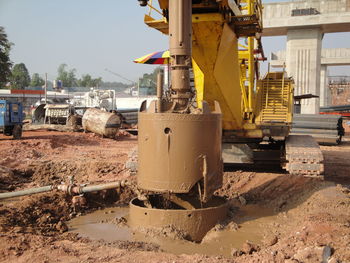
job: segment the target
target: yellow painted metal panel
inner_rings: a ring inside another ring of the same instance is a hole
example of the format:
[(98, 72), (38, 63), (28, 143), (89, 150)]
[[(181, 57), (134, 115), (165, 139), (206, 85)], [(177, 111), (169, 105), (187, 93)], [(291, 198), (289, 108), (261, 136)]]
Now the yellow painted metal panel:
[[(169, 26), (167, 21), (165, 17), (161, 19), (155, 19), (149, 15), (145, 15), (144, 18), (144, 22), (150, 27), (158, 30), (165, 34), (168, 34), (168, 28)], [(196, 14), (192, 16), (192, 22), (194, 23), (209, 22), (224, 22), (224, 20), (221, 14)]]
[(197, 103), (199, 108), (202, 108), (202, 103), (204, 95), (204, 75), (202, 71), (194, 59), (192, 59), (192, 63), (193, 71), (195, 77), (195, 81), (196, 97)]
[(148, 15), (145, 15), (144, 18), (144, 22), (150, 27), (158, 30), (164, 34), (168, 34), (168, 24), (165, 18), (159, 19), (157, 19), (157, 20)]
[(203, 22), (193, 24), (193, 32), (194, 36), (193, 47), (193, 57), (204, 76), (203, 91), (203, 99), (208, 102), (211, 107), (214, 108), (214, 101), (218, 101), (221, 107), (223, 116), (223, 126), (224, 130), (242, 129), (242, 123), (241, 96), (240, 84), (238, 54), (237, 39), (233, 31), (225, 24), (217, 22)]
[(234, 119), (225, 119), (225, 116), (223, 117), (224, 127), (226, 122), (228, 126), (235, 126), (240, 128), (242, 124), (242, 99), (240, 77), (240, 69), (238, 55), (238, 43), (237, 38), (235, 34), (231, 28), (226, 24), (224, 24), (223, 31), (219, 48), (216, 62), (214, 70), (214, 74), (217, 82), (219, 86), (220, 90), (224, 97), (224, 101), (221, 103), (226, 103)]
[(158, 0), (160, 8), (163, 9), (168, 9), (169, 3), (168, 1), (170, 0)]
[(224, 22), (224, 19), (222, 15), (218, 13), (213, 13), (207, 14), (203, 13), (205, 14), (194, 14), (192, 17), (192, 23), (209, 22)]

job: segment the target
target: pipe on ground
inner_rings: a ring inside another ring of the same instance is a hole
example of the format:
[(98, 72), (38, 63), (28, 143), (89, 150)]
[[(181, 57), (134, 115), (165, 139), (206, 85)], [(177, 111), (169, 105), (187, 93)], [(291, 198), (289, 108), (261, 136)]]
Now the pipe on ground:
[(125, 187), (129, 185), (129, 182), (123, 180), (121, 181), (117, 181), (99, 185), (91, 185), (85, 186), (69, 185), (63, 184), (56, 186), (51, 185), (42, 187), (32, 188), (24, 190), (4, 193), (0, 193), (0, 200), (5, 199), (17, 197), (30, 195), (47, 192), (57, 189), (57, 190), (65, 192), (70, 195), (74, 195), (86, 193), (102, 191), (103, 190), (116, 189)]
[(5, 199), (17, 197), (29, 195), (41, 193), (52, 191), (54, 188), (54, 186), (50, 185), (48, 186), (33, 188), (28, 189), (19, 191), (3, 193), (0, 193), (0, 200), (3, 199)]

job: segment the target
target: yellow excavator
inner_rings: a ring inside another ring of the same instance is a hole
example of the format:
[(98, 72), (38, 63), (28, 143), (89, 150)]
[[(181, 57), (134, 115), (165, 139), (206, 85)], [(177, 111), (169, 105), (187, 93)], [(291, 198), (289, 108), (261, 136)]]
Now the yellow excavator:
[[(268, 72), (262, 79), (259, 74), (259, 64), (266, 59), (264, 55), (261, 39), (263, 30), (262, 19), (263, 6), (261, 0), (192, 0), (191, 6), (192, 24), (192, 61), (191, 65), (194, 73), (196, 101), (200, 109), (204, 100), (214, 112), (216, 103), (219, 103), (222, 114), (222, 156), (225, 163), (251, 163), (258, 159), (263, 160), (273, 154), (280, 159), (282, 167), (292, 174), (319, 177), (324, 173), (323, 157), (317, 142), (309, 135), (290, 135), (293, 113), (293, 102), (294, 84), (292, 79), (287, 77), (284, 71), (278, 72)], [(157, 6), (150, 0), (138, 0), (141, 6), (149, 6), (149, 11), (145, 16), (144, 20), (147, 25), (165, 34), (169, 34), (169, 0), (158, 0)], [(188, 7), (184, 5), (179, 9)], [(153, 18), (155, 13), (158, 18)]]

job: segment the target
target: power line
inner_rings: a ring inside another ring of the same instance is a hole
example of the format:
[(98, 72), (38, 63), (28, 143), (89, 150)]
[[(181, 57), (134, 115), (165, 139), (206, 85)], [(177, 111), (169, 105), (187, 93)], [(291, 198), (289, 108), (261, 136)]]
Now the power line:
[(128, 79), (119, 74), (112, 71), (106, 68), (105, 67), (105, 71), (106, 71), (112, 74), (117, 76), (122, 79), (132, 83), (135, 84), (137, 84), (135, 81)]

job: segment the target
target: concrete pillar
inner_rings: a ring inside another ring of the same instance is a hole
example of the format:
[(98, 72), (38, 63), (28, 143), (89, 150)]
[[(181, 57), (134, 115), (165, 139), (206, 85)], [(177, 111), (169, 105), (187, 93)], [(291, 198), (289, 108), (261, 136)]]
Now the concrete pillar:
[[(287, 35), (286, 64), (286, 69), (289, 76), (293, 77), (295, 82), (295, 95), (311, 94), (320, 96), (320, 81), (321, 59), (322, 40), (323, 36), (322, 32), (320, 28), (314, 28), (312, 29), (298, 29), (288, 30)], [(313, 98), (311, 99), (306, 99), (301, 101), (301, 113), (308, 113), (313, 114), (319, 112), (319, 98)]]
[(320, 107), (330, 106), (330, 100), (331, 96), (329, 87), (328, 82), (328, 75), (327, 66), (325, 65), (321, 65), (320, 80)]

